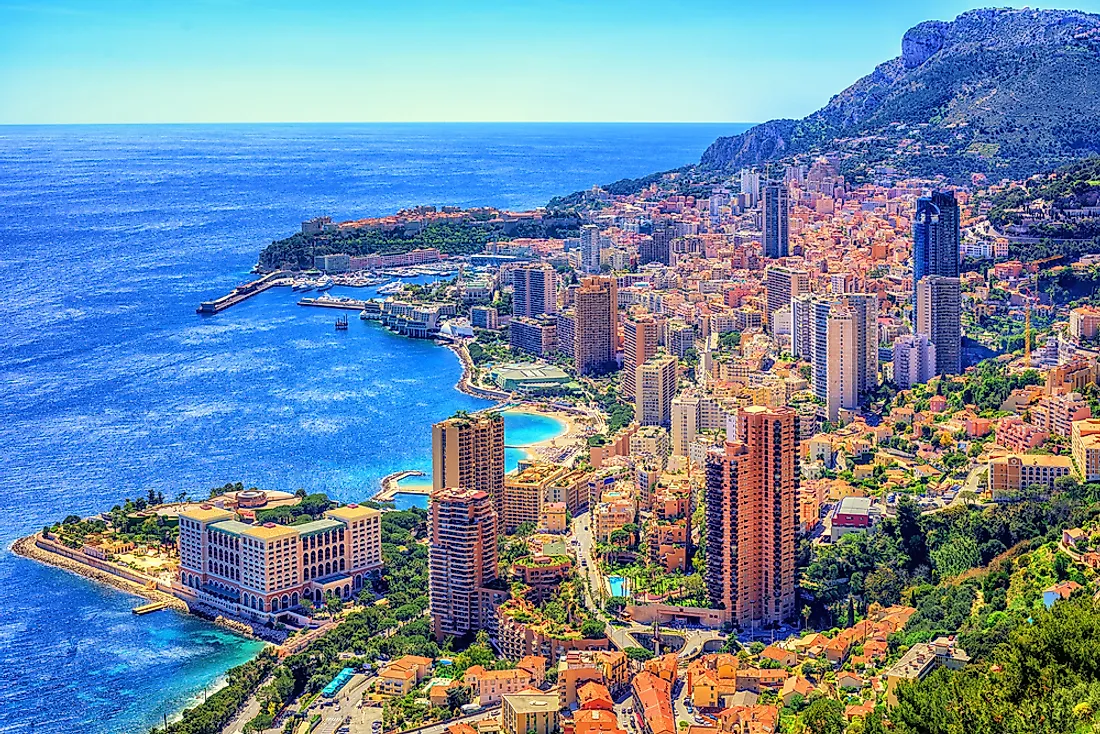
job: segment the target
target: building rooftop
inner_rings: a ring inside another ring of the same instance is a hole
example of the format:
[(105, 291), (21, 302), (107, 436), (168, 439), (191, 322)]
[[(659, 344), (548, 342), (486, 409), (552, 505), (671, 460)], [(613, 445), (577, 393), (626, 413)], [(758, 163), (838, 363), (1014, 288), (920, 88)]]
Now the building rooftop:
[(330, 517), (346, 520), (355, 520), (382, 515), (378, 510), (361, 505), (353, 504), (349, 504), (329, 510), (325, 514)]
[(221, 508), (205, 505), (185, 509), (179, 513), (181, 517), (185, 517), (200, 522), (209, 522), (226, 519), (225, 520), (234, 518), (235, 514), (231, 511)]
[(864, 515), (869, 515), (872, 502), (870, 498), (864, 497), (859, 497), (849, 496), (841, 499), (835, 511), (839, 514)]
[(534, 691), (527, 691), (503, 696), (504, 701), (517, 713), (542, 713), (546, 712), (557, 713), (560, 701), (558, 692), (546, 693)]
[(337, 520), (326, 518), (321, 519), (299, 525), (292, 526), (299, 534), (305, 536), (337, 529), (343, 528), (345, 525)]

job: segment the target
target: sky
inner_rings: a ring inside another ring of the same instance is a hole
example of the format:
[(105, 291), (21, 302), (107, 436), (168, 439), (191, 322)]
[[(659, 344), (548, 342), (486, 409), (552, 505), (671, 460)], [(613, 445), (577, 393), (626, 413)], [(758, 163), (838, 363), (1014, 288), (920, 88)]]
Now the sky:
[[(899, 55), (903, 32), (924, 19), (950, 19), (974, 5), (949, 0), (802, 2), (787, 0), (718, 1), (600, 0), (388, 0), (290, 2), (233, 0), (0, 0), (0, 124), (77, 123), (443, 121), (752, 122), (781, 117), (803, 117), (879, 63)], [(1100, 0), (1077, 0), (1077, 9), (1100, 13)]]

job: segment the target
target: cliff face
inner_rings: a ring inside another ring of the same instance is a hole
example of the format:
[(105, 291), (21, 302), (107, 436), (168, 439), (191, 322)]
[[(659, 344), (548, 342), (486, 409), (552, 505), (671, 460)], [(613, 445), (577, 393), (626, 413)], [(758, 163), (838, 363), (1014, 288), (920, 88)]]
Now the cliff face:
[(974, 170), (1014, 176), (1052, 167), (1073, 158), (1100, 152), (1100, 16), (1081, 12), (997, 9), (968, 11), (951, 22), (929, 21), (911, 28), (902, 38), (901, 53), (832, 98), (826, 106), (801, 120), (776, 120), (758, 125), (737, 136), (718, 139), (702, 156), (701, 166), (714, 169), (735, 169), (801, 153), (837, 153), (847, 169), (885, 163), (913, 173), (957, 176)]

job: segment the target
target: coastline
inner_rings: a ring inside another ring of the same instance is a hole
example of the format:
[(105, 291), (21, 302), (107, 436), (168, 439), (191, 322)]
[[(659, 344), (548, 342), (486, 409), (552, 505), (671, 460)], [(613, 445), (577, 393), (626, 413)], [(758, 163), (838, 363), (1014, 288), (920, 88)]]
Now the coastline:
[(162, 602), (167, 607), (183, 613), (191, 613), (188, 605), (177, 597), (156, 587), (155, 580), (149, 579), (155, 586), (149, 587), (135, 581), (47, 549), (39, 545), (41, 534), (35, 534), (17, 539), (10, 547), (13, 553), (22, 557), (72, 573), (83, 578), (109, 586), (129, 594), (144, 598), (152, 602)]

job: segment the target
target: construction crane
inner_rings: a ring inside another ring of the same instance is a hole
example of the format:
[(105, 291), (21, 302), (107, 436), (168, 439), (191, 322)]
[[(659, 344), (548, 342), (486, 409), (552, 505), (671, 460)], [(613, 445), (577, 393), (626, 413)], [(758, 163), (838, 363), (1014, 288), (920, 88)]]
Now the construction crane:
[(1031, 367), (1031, 314), (1030, 299), (1025, 301), (1025, 319), (1024, 342), (1024, 355), (1025, 365)]

